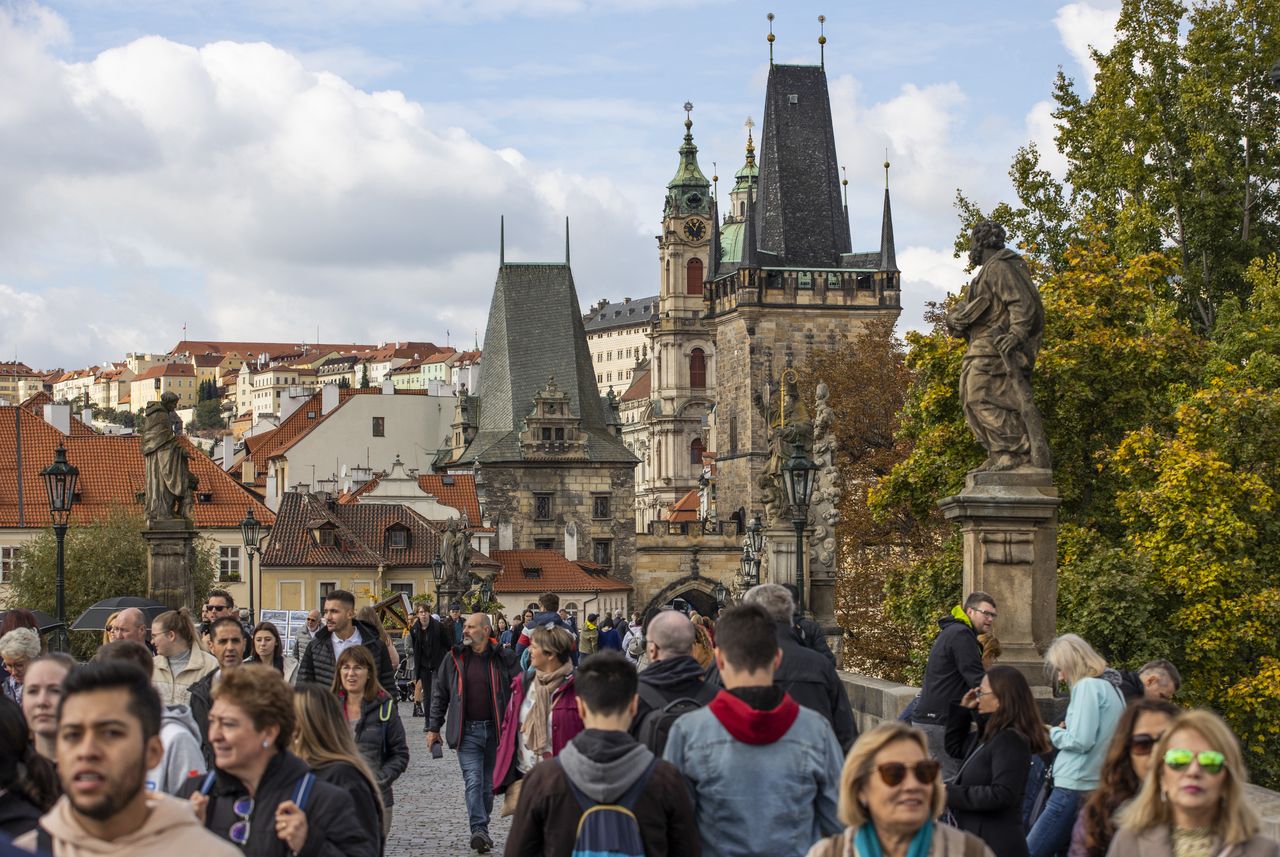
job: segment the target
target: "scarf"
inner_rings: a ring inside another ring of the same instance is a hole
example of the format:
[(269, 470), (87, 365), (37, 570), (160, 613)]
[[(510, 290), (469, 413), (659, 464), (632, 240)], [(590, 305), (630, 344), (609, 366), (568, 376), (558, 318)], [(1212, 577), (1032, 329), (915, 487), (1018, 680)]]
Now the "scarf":
[[(858, 829), (854, 843), (856, 857), (882, 857), (882, 848), (872, 822), (867, 821)], [(929, 821), (918, 831), (912, 840), (907, 853), (907, 857), (928, 857), (931, 847), (934, 830), (934, 822)]]
[(527, 717), (521, 725), (521, 732), (526, 748), (540, 760), (551, 752), (548, 723), (553, 694), (573, 671), (573, 661), (569, 660), (550, 673), (536, 672), (532, 686), (533, 704)]

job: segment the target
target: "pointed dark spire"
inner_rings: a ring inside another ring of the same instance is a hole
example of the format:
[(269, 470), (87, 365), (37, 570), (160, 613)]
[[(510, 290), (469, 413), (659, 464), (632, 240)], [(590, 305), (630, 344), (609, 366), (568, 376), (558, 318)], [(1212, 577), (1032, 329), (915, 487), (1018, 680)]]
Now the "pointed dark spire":
[(718, 210), (718, 200), (714, 195), (711, 204), (711, 219), (712, 223), (711, 240), (709, 259), (709, 270), (707, 280), (713, 279), (718, 275), (722, 257), (721, 248), (720, 218)]
[(886, 173), (886, 184), (884, 198), (879, 270), (894, 272), (899, 271), (896, 262), (896, 258), (888, 181), (888, 171), (891, 163), (886, 159), (884, 166)]
[(742, 257), (739, 267), (754, 267), (756, 263), (756, 251), (757, 247), (756, 232), (756, 201), (753, 186), (748, 191), (746, 220), (744, 226), (744, 239)]

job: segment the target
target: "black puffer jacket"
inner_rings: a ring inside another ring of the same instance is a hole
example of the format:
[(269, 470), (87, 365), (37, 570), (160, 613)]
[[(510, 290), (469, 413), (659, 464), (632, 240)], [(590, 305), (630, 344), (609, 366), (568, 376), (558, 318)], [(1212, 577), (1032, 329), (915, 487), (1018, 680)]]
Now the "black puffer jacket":
[[(384, 806), (391, 808), (394, 804), (392, 784), (408, 768), (409, 752), (405, 730), (394, 699), (384, 692), (376, 700), (362, 702), (360, 718), (355, 727), (355, 740), (358, 748), (378, 780)], [(345, 709), (346, 695), (340, 692), (339, 699)]]
[(382, 841), (382, 825), (383, 811), (379, 805), (378, 796), (364, 775), (352, 765), (344, 762), (333, 762), (316, 768), (314, 772), (319, 780), (330, 784), (340, 789), (348, 796), (354, 810), (355, 817), (367, 837)]
[(857, 730), (848, 696), (835, 670), (833, 662), (801, 642), (790, 623), (778, 622), (777, 627), (778, 646), (782, 651), (782, 660), (774, 676), (774, 686), (786, 692), (802, 706), (823, 715), (831, 725), (842, 750), (848, 751), (857, 737)]
[(450, 748), (456, 749), (461, 740), (464, 708), (464, 684), (462, 680), (465, 660), (474, 657), (484, 658), (489, 672), (493, 708), (499, 742), (502, 728), (501, 720), (509, 699), (511, 681), (520, 671), (518, 659), (513, 650), (499, 649), (491, 640), (484, 653), (477, 655), (465, 644), (454, 646), (447, 658), (443, 659), (433, 681), (429, 710), (424, 732), (441, 732), (443, 726), (443, 738)]
[(208, 737), (208, 719), (212, 704), (212, 684), (215, 677), (220, 675), (221, 669), (216, 669), (190, 685), (189, 708), (200, 732), (201, 750), (207, 769), (214, 768), (213, 752)]
[[(294, 857), (377, 857), (382, 849), (378, 838), (371, 839), (366, 832), (372, 826), (357, 819), (351, 799), (345, 792), (317, 778), (304, 808), (308, 829), (305, 845)], [(310, 771), (304, 762), (290, 753), (277, 753), (269, 763), (255, 793), (248, 842), (241, 848), (248, 857), (291, 857), (290, 847), (275, 833), (275, 816), (278, 805), (293, 799), (299, 780)], [(239, 819), (234, 810), (235, 801), (249, 794), (237, 777), (217, 770), (206, 812), (205, 827), (228, 842), (230, 829)], [(179, 797), (187, 798), (200, 790), (206, 777), (202, 774), (190, 778), (179, 791)]]
[[(322, 627), (315, 635), (307, 649), (297, 673), (297, 683), (308, 682), (315, 683), (327, 688), (332, 686), (336, 665), (331, 638), (333, 633), (326, 627)], [(370, 652), (377, 667), (379, 683), (384, 690), (395, 689), (394, 670), (384, 644), (373, 626), (359, 620), (352, 620), (361, 637), (362, 643)]]
[(980, 645), (972, 625), (952, 614), (939, 620), (941, 630), (931, 649), (926, 665), (921, 695), (912, 717), (912, 723), (945, 725), (952, 705), (958, 704), (968, 690), (979, 686), (985, 674)]

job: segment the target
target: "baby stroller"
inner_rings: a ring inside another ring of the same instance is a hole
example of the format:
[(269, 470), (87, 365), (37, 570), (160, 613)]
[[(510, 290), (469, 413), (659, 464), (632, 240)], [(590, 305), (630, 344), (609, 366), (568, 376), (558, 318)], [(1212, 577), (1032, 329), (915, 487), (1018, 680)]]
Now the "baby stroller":
[(414, 675), (410, 657), (402, 653), (399, 664), (394, 675), (395, 685), (398, 701), (403, 702), (411, 701), (413, 697)]

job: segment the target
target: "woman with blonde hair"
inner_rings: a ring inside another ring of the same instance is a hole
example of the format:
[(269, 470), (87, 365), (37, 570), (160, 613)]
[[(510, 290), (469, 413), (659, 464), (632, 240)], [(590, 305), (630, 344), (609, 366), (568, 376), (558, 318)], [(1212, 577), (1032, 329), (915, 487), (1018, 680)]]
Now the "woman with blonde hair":
[(1054, 682), (1065, 682), (1070, 689), (1070, 698), (1064, 723), (1050, 728), (1050, 741), (1058, 750), (1052, 769), (1054, 787), (1045, 802), (1044, 809), (1028, 834), (1027, 843), (1031, 857), (1052, 857), (1068, 847), (1076, 818), (1085, 799), (1100, 785), (1102, 767), (1110, 743), (1125, 709), (1124, 698), (1115, 686), (1101, 677), (1107, 662), (1085, 640), (1074, 634), (1065, 634), (1054, 640), (1045, 653), (1046, 668)]
[(165, 705), (190, 704), (190, 686), (220, 667), (217, 659), (197, 644), (196, 630), (189, 612), (185, 607), (178, 610), (165, 611), (152, 621), (152, 640), (156, 653), (152, 678), (153, 684)]
[(1134, 801), (1120, 814), (1120, 829), (1106, 854), (1118, 857), (1201, 857), (1278, 857), (1280, 844), (1259, 834), (1260, 820), (1246, 799), (1244, 787), (1249, 781), (1240, 745), (1230, 728), (1214, 713), (1200, 708), (1180, 714), (1154, 747), (1155, 761)]
[(847, 830), (813, 844), (806, 857), (996, 857), (991, 850), (972, 834), (936, 822), (946, 803), (940, 764), (929, 756), (926, 736), (920, 730), (899, 721), (887, 721), (861, 735), (850, 750), (841, 772), (837, 813)]
[(320, 781), (331, 783), (344, 791), (351, 799), (357, 818), (365, 828), (368, 837), (381, 841), (384, 811), (377, 779), (357, 748), (353, 737), (344, 720), (342, 710), (336, 697), (319, 685), (305, 684), (296, 689), (294, 696), (296, 724), (292, 749), (315, 773)]
[(366, 605), (359, 610), (356, 618), (371, 625), (377, 632), (386, 649), (393, 672), (399, 669), (400, 655), (393, 643), (390, 635), (381, 620), (375, 607), (371, 605)]
[(117, 611), (110, 614), (106, 621), (102, 632), (101, 645), (106, 645), (112, 641), (111, 632), (113, 624), (122, 611)]

